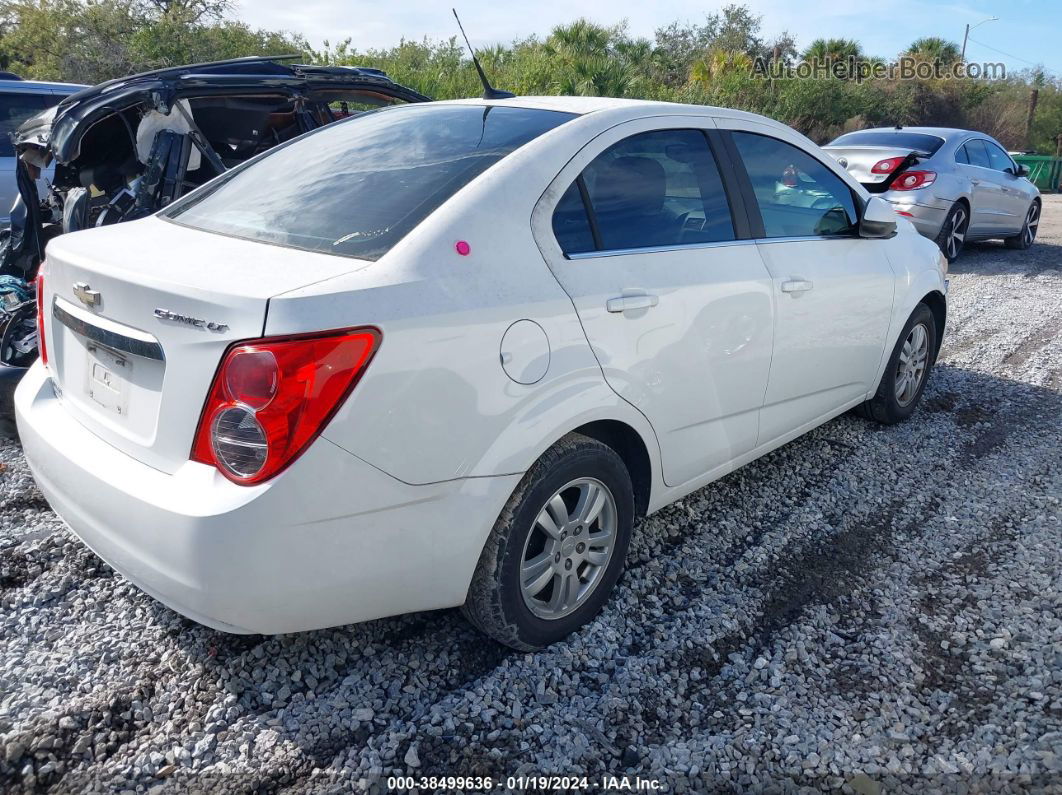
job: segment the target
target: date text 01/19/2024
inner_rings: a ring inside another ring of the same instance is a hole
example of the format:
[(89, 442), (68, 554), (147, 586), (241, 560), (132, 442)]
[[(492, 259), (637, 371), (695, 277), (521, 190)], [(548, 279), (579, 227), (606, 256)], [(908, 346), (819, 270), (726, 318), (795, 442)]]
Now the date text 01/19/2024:
[(624, 775), (619, 776), (607, 775), (595, 780), (584, 776), (541, 775), (537, 776), (509, 776), (503, 779), (486, 776), (394, 776), (387, 779), (388, 790), (405, 790), (436, 791), (442, 789), (453, 791), (484, 792), (502, 787), (512, 791), (540, 791), (549, 792), (558, 791), (623, 792), (655, 792), (663, 789), (663, 784), (655, 779)]

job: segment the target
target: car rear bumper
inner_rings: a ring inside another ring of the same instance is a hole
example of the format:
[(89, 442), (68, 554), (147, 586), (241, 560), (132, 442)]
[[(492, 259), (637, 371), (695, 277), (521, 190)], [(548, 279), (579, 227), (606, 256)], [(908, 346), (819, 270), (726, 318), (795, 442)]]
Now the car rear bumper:
[(931, 239), (936, 238), (940, 231), (951, 207), (951, 203), (931, 196), (913, 196), (914, 191), (887, 191), (881, 196), (892, 204), (897, 212), (912, 222), (922, 235)]
[(42, 492), (55, 511), (93, 551), (146, 592), (173, 609), (201, 623), (232, 633), (275, 633), (307, 630), (462, 603), (486, 536), (519, 479), (519, 475), (458, 480), (415, 487), (395, 479), (321, 438), (290, 469), (265, 485), (244, 488), (228, 481), (211, 467), (190, 461), (172, 475), (153, 469), (104, 442), (70, 416), (56, 396), (44, 367), (37, 363), (27, 373), (15, 394), (16, 417), (25, 455)]

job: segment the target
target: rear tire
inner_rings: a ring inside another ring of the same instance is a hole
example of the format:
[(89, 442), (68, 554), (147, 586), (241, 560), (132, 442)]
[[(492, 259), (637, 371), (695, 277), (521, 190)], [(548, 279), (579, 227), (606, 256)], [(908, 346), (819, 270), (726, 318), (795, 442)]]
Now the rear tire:
[(531, 651), (556, 642), (590, 621), (606, 602), (624, 566), (634, 515), (634, 496), (629, 474), (619, 454), (601, 442), (578, 434), (569, 434), (546, 452), (525, 475), (501, 513), (483, 549), (462, 610), (469, 622), (494, 639), (517, 650)]
[(957, 259), (965, 244), (965, 240), (969, 227), (969, 210), (963, 201), (956, 201), (949, 211), (935, 240), (937, 245), (950, 263)]
[(1035, 241), (1040, 217), (1041, 208), (1039, 200), (1034, 200), (1027, 212), (1022, 230), (1019, 234), (1004, 239), (1005, 246), (1010, 249), (1025, 250), (1031, 247)]
[(935, 360), (937, 349), (937, 333), (934, 315), (927, 305), (920, 303), (915, 309), (904, 327), (890, 357), (876, 394), (859, 407), (859, 412), (864, 416), (884, 424), (895, 424), (908, 418), (914, 411), (920, 400)]

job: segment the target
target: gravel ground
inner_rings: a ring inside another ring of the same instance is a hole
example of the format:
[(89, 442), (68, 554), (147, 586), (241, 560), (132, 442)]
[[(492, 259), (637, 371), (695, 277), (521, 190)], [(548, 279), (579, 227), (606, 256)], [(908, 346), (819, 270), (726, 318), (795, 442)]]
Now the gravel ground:
[(590, 776), (639, 774), (675, 791), (1062, 791), (1062, 238), (1062, 196), (1047, 197), (1039, 242), (1030, 252), (1007, 251), (998, 244), (975, 245), (952, 269), (949, 332), (921, 408), (909, 423), (887, 429), (846, 415), (639, 524), (626, 572), (609, 606), (586, 631), (538, 654), (517, 653), (484, 641), (451, 610), (293, 636), (229, 637), (183, 620), (124, 582), (64, 530), (33, 485), (15, 440), (0, 446), (0, 790), (199, 789), (290, 791), (383, 790), (390, 774), (508, 775), (548, 772)]

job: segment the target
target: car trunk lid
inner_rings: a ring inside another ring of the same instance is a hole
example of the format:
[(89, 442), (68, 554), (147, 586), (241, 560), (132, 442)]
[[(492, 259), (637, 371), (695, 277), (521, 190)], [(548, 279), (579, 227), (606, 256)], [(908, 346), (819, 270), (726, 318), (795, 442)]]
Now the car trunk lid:
[(224, 350), (235, 341), (262, 337), (269, 297), (367, 265), (362, 261), (277, 247), (195, 230), (153, 217), (140, 221), (63, 236), (51, 242), (44, 271), (48, 366), (67, 410), (94, 433), (135, 458), (162, 471), (173, 472), (187, 460), (203, 402)]
[[(823, 148), (859, 182), (873, 192), (883, 190), (901, 173), (920, 159), (929, 156), (910, 148), (888, 146), (872, 145), (827, 146)], [(875, 165), (893, 159), (896, 163), (890, 170), (877, 173), (873, 171)]]

